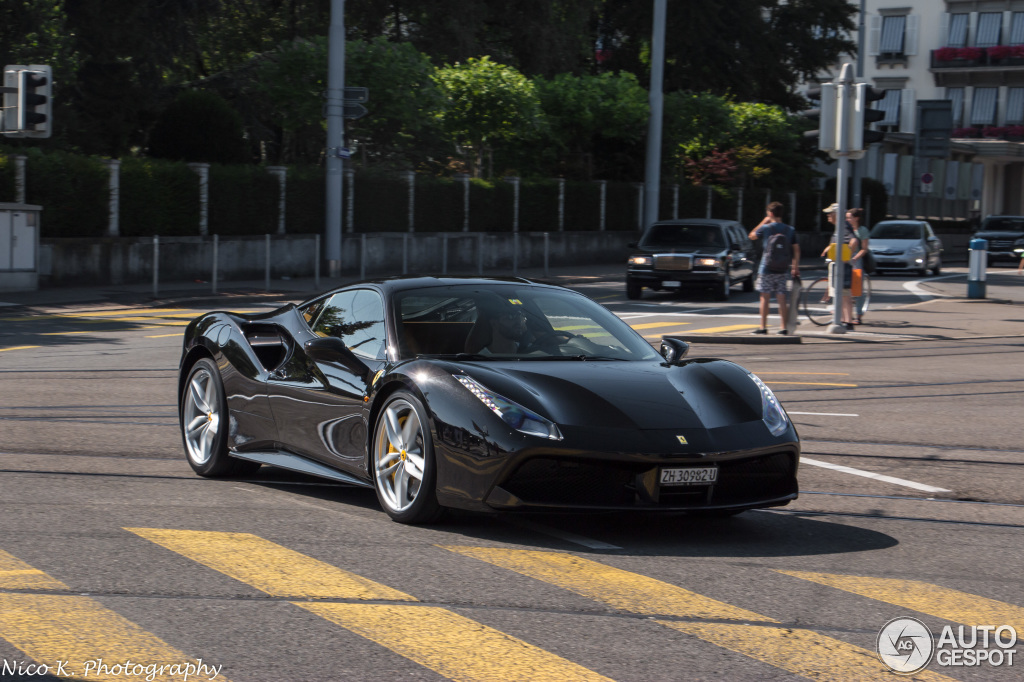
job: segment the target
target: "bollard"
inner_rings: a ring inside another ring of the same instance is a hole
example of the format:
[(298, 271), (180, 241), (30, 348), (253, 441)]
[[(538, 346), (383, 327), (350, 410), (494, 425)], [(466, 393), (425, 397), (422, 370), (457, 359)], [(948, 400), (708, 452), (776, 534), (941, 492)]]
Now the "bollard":
[(975, 238), (969, 242), (969, 264), (967, 298), (986, 298), (986, 282), (987, 254), (988, 240)]

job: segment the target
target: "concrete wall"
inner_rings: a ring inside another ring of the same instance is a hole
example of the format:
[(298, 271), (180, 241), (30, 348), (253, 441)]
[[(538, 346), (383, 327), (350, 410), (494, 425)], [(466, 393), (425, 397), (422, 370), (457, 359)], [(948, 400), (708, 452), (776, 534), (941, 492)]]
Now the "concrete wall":
[[(387, 276), (408, 273), (492, 274), (512, 272), (514, 258), (519, 268), (544, 267), (545, 233), (378, 233), (343, 237), (343, 270), (346, 275)], [(141, 283), (153, 281), (154, 241), (152, 237), (43, 239), (40, 252), (40, 285), (53, 286)], [(560, 266), (625, 262), (628, 242), (638, 239), (637, 231), (618, 232), (563, 232), (547, 233), (548, 264), (552, 269)], [(213, 237), (165, 237), (159, 239), (159, 278), (161, 282), (211, 280), (213, 270)], [(263, 279), (267, 253), (265, 236), (220, 238), (217, 245), (218, 281)], [(314, 235), (271, 236), (271, 277), (313, 277), (316, 247)]]

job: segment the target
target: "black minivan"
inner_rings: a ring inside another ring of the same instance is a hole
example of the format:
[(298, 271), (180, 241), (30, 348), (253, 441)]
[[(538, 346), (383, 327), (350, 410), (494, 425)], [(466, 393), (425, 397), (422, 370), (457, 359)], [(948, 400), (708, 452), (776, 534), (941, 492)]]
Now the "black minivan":
[(733, 284), (741, 283), (744, 291), (752, 291), (756, 274), (756, 251), (746, 229), (737, 221), (717, 219), (681, 219), (656, 222), (646, 229), (639, 242), (628, 245), (634, 250), (627, 262), (626, 291), (628, 299), (640, 299), (644, 286), (656, 291), (699, 287), (712, 289), (718, 300), (728, 300)]

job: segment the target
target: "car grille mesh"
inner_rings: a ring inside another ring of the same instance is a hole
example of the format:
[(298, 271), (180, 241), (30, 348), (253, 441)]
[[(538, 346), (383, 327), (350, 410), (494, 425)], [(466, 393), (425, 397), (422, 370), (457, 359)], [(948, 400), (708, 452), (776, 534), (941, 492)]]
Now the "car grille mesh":
[(540, 457), (526, 461), (501, 487), (529, 505), (562, 505), (637, 508), (657, 506), (698, 508), (708, 506), (754, 504), (783, 497), (797, 492), (795, 477), (795, 452), (785, 451), (736, 460), (718, 462), (719, 469), (718, 482), (713, 486), (661, 487), (658, 502), (642, 501), (637, 489), (637, 477), (650, 470), (651, 465), (614, 463), (591, 460), (574, 460)]
[(654, 268), (660, 270), (671, 270), (675, 271), (690, 270), (692, 267), (692, 257), (688, 255), (684, 256), (678, 255), (656, 255), (654, 258)]

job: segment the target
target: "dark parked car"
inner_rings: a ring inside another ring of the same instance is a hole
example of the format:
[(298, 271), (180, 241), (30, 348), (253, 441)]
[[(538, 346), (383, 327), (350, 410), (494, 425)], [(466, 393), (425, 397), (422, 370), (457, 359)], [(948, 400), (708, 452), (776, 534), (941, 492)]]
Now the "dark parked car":
[(1024, 216), (990, 216), (984, 219), (979, 230), (973, 237), (988, 240), (987, 257), (988, 261), (995, 263), (1006, 261), (1018, 263), (1024, 250)]
[(563, 288), (520, 280), (416, 277), (355, 284), (272, 312), (250, 315), (214, 311), (193, 320), (186, 329), (178, 385), (180, 423), (187, 460), (197, 474), (209, 477), (252, 474), (262, 463), (374, 489), (383, 508), (396, 522), (415, 523), (434, 521), (445, 507), (479, 510), (683, 510), (705, 515), (730, 515), (746, 509), (785, 505), (796, 497), (800, 445), (795, 428), (771, 390), (756, 375), (728, 360), (685, 357), (688, 345), (676, 338), (663, 339), (660, 355), (631, 327), (590, 298)]
[(634, 251), (629, 258), (626, 281), (627, 298), (640, 299), (644, 286), (657, 291), (692, 287), (711, 288), (719, 300), (728, 300), (733, 284), (741, 283), (744, 291), (752, 291), (756, 274), (756, 251), (743, 226), (735, 221), (715, 219), (686, 219), (656, 222), (646, 230), (638, 243), (629, 244)]

